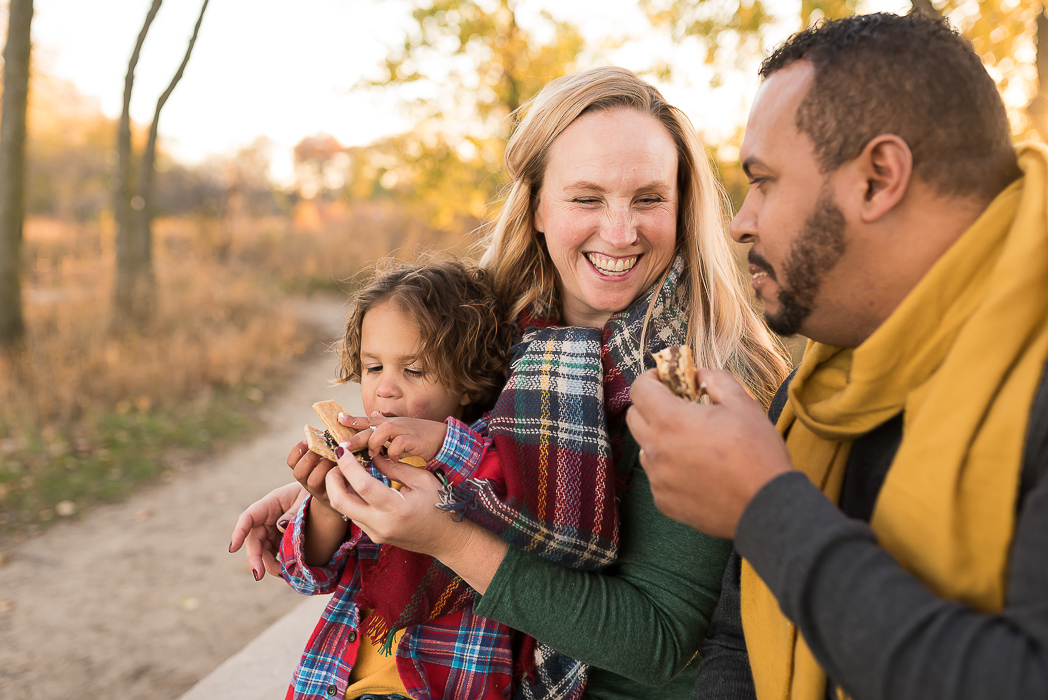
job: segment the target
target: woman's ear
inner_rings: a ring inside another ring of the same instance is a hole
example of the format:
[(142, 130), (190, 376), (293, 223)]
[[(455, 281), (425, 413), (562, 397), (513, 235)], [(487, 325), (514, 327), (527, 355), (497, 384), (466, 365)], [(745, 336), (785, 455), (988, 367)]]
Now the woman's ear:
[(543, 233), (545, 229), (543, 220), (540, 200), (536, 196), (533, 200), (532, 224), (535, 231), (541, 234)]
[(861, 218), (866, 223), (875, 222), (892, 210), (906, 196), (913, 174), (913, 157), (909, 145), (899, 136), (892, 134), (882, 134), (870, 140), (857, 161), (862, 174), (865, 178), (865, 187), (861, 207)]

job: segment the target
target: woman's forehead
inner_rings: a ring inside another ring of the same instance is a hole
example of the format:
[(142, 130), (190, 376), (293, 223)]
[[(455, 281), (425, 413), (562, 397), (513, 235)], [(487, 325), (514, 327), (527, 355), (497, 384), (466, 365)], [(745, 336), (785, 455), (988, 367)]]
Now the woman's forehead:
[(662, 123), (652, 116), (631, 108), (617, 108), (582, 115), (569, 125), (552, 143), (547, 156), (543, 182), (553, 179), (560, 184), (572, 182), (606, 185), (621, 177), (657, 180), (675, 177), (677, 162), (677, 148), (672, 136)]

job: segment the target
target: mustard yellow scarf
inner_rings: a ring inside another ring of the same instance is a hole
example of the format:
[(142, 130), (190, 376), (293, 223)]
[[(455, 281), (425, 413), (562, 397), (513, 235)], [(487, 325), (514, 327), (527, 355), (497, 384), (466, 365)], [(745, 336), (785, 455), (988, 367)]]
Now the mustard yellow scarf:
[[(1018, 159), (1025, 176), (1001, 193), (963, 236), (945, 253), (882, 326), (854, 351), (810, 342), (789, 392), (789, 401), (778, 422), (793, 461), (834, 503), (838, 500), (851, 442), (902, 411), (904, 416), (903, 439), (883, 485), (870, 523), (882, 547), (940, 596), (989, 612), (1002, 609), (1028, 415), (1048, 352), (1048, 153), (1041, 145), (1021, 146)], [(758, 699), (823, 700), (827, 678), (796, 629), (781, 612), (777, 600), (747, 561), (742, 564), (741, 611)]]

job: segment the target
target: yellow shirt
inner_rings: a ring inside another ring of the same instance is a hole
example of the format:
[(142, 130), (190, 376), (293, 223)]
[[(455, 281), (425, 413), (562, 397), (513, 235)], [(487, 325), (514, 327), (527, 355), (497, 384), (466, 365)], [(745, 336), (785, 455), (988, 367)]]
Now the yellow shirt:
[[(372, 644), (368, 638), (362, 635), (356, 660), (349, 677), (349, 683), (345, 695), (346, 700), (352, 700), (368, 693), (381, 694), (395, 693), (407, 696), (407, 691), (396, 670), (396, 654), (385, 655), (380, 652), (380, 645)], [(391, 649), (395, 651), (403, 634), (403, 629), (395, 633)], [(361, 622), (372, 611), (362, 611)]]

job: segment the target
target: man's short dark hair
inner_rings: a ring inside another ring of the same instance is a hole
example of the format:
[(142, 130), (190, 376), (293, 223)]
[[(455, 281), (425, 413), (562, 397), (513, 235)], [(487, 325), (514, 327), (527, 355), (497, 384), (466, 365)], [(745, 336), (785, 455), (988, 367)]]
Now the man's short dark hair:
[(858, 156), (871, 139), (886, 132), (903, 138), (912, 150), (915, 175), (941, 194), (992, 198), (1019, 175), (1005, 107), (996, 86), (969, 42), (942, 19), (916, 11), (904, 16), (885, 13), (862, 15), (820, 23), (794, 35), (763, 62), (759, 74), (764, 78), (800, 59), (812, 63), (815, 71), (813, 85), (798, 107), (796, 127), (812, 139), (822, 172), (830, 172)]

